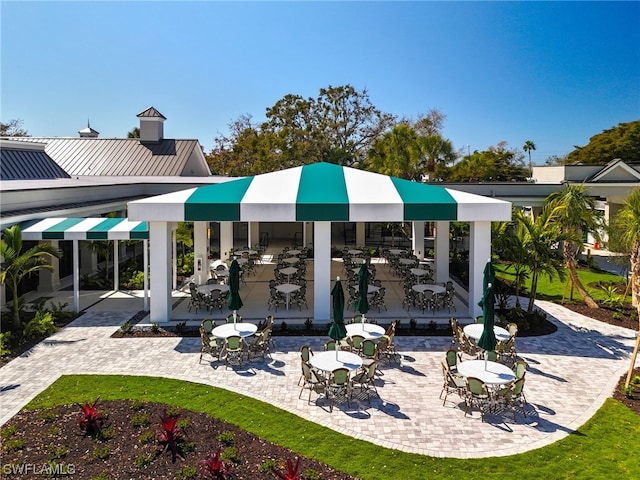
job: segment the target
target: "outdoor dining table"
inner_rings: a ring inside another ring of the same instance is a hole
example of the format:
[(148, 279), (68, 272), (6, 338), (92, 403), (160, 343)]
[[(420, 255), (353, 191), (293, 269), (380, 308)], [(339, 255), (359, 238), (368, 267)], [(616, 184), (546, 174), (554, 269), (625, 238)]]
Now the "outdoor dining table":
[(425, 290), (429, 290), (433, 291), (434, 295), (443, 294), (446, 290), (444, 286), (433, 284), (417, 284), (412, 286), (412, 288), (415, 292), (419, 293), (423, 293)]
[(300, 250), (295, 249), (291, 249), (285, 252), (285, 254), (292, 256), (296, 256), (302, 253), (302, 251)]
[(278, 285), (274, 288), (278, 291), (285, 294), (286, 298), (286, 309), (289, 310), (290, 304), (290, 294), (296, 291), (300, 290), (301, 286), (299, 285), (291, 284), (287, 283), (285, 284)]
[[(367, 293), (370, 294), (378, 292), (380, 289), (380, 287), (374, 285), (368, 284), (368, 289)], [(355, 283), (354, 287), (357, 292), (359, 292), (359, 285)]]
[(479, 379), (489, 386), (498, 386), (510, 383), (515, 380), (515, 373), (507, 366), (497, 362), (481, 360), (468, 360), (457, 364), (458, 372), (465, 377), (474, 377)]
[(312, 367), (325, 372), (331, 372), (339, 368), (346, 368), (351, 372), (356, 370), (362, 367), (363, 363), (362, 359), (355, 353), (339, 350), (337, 351), (326, 351), (314, 354), (309, 361)]
[[(484, 326), (483, 324), (470, 324), (463, 327), (464, 334), (475, 342), (479, 340), (482, 334)], [(501, 327), (494, 325), (494, 331), (497, 341), (504, 341), (509, 340), (510, 336), (509, 332), (505, 329)]]
[(257, 330), (257, 326), (254, 324), (246, 322), (238, 322), (236, 323), (226, 323), (218, 326), (213, 329), (211, 333), (214, 336), (220, 338), (227, 338), (231, 336), (239, 336), (243, 338), (248, 337), (255, 334)]
[(407, 252), (407, 250), (401, 249), (390, 249), (389, 252), (390, 254), (395, 255), (400, 255)]
[(234, 255), (241, 255), (245, 253), (246, 253), (249, 255), (256, 255), (258, 252), (254, 250), (246, 249), (242, 249), (244, 250), (238, 250), (234, 251)]
[(300, 260), (298, 257), (286, 257), (288, 258), (284, 258), (282, 261), (291, 265), (297, 264)]
[(417, 281), (420, 281), (420, 278), (430, 273), (429, 271), (425, 269), (415, 268), (411, 268), (410, 270), (411, 274), (415, 277)]
[(414, 259), (406, 258), (401, 258), (398, 262), (404, 265), (413, 265), (417, 263), (418, 262)]
[(203, 285), (199, 285), (197, 286), (197, 290), (202, 293), (208, 294), (213, 290), (219, 290), (224, 293), (229, 291), (229, 287), (228, 285), (218, 284), (205, 284)]
[(360, 255), (364, 252), (361, 250), (355, 249), (351, 249), (347, 251), (351, 255)]
[(370, 339), (375, 340), (381, 338), (385, 333), (385, 329), (378, 325), (370, 323), (363, 322), (359, 323), (350, 324), (346, 325), (347, 336), (350, 337), (356, 335), (360, 335), (366, 339)]
[(291, 282), (290, 281), (290, 276), (298, 272), (298, 268), (292, 267), (281, 268), (280, 271), (281, 273), (286, 275), (287, 277), (287, 283)]

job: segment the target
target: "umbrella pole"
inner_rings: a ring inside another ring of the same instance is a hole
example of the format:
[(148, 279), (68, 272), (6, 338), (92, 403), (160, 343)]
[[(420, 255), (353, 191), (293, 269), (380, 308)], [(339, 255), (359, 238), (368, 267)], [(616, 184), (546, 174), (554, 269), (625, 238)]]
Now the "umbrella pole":
[(233, 312), (234, 328), (236, 328), (237, 311), (238, 310), (234, 310)]

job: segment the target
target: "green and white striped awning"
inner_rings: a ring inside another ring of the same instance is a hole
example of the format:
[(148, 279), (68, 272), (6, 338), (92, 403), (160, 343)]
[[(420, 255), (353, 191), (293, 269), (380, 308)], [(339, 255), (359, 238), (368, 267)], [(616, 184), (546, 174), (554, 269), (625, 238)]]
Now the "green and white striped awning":
[(21, 229), (23, 240), (128, 240), (149, 239), (148, 222), (140, 221), (131, 221), (126, 218), (50, 218), (24, 224)]
[(465, 221), (494, 221), (511, 219), (511, 204), (504, 201), (449, 189), (327, 163), (317, 163), (201, 187), (129, 202), (129, 218), (152, 221), (242, 221), (261, 222), (334, 221), (340, 222)]

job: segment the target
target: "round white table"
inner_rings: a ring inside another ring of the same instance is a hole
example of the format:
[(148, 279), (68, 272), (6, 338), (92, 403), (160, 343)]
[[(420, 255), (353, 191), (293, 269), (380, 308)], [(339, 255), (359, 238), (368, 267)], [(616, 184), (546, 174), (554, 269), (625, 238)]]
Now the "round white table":
[(353, 249), (349, 249), (351, 250), (348, 250), (348, 253), (352, 255), (360, 255), (364, 252), (361, 250)]
[(385, 333), (385, 329), (379, 325), (368, 323), (355, 323), (346, 325), (347, 336), (352, 337), (350, 336), (359, 335), (366, 339), (370, 339), (375, 340), (381, 338)]
[(390, 249), (389, 252), (390, 254), (395, 255), (400, 255), (407, 252), (407, 250), (401, 249)]
[(249, 255), (256, 255), (257, 253), (258, 252), (254, 250), (245, 249), (241, 250), (237, 250), (233, 252), (233, 255), (243, 255), (241, 254), (246, 253)]
[(363, 363), (361, 358), (356, 354), (346, 351), (339, 350), (335, 351), (326, 351), (317, 353), (310, 357), (309, 363), (315, 368), (327, 372), (331, 372), (336, 369), (341, 368), (347, 368), (350, 372), (356, 370), (361, 367)]
[(211, 332), (213, 336), (221, 338), (227, 338), (231, 336), (239, 336), (243, 338), (255, 334), (257, 330), (257, 326), (251, 323), (243, 322), (236, 323), (226, 323), (218, 326), (214, 328)]
[[(466, 336), (471, 339), (477, 342), (480, 338), (482, 334), (484, 326), (483, 324), (469, 324), (464, 327), (463, 330)], [(497, 341), (507, 341), (510, 337), (509, 332), (505, 329), (498, 326), (494, 326), (494, 331)]]
[(286, 283), (288, 284), (282, 284), (275, 287), (277, 291), (278, 291), (285, 294), (286, 296), (286, 309), (289, 310), (290, 305), (290, 294), (296, 291), (300, 290), (301, 286), (299, 285), (292, 284)]
[(282, 261), (291, 265), (297, 264), (300, 260), (298, 257), (286, 257), (288, 258), (284, 258)]
[[(368, 292), (366, 293), (370, 294), (378, 292), (380, 289), (380, 287), (374, 285), (368, 284)], [(357, 284), (355, 284), (355, 288), (356, 292), (359, 292), (359, 285)]]
[(413, 259), (407, 258), (401, 258), (399, 261), (400, 264), (407, 265), (412, 265), (417, 264), (417, 261)]
[(415, 292), (420, 293), (424, 292), (426, 290), (432, 290), (435, 295), (444, 293), (446, 291), (445, 287), (439, 285), (433, 284), (416, 284), (418, 285), (413, 285), (412, 288)]
[(281, 270), (279, 271), (287, 276), (287, 282), (290, 282), (290, 276), (298, 272), (298, 268), (294, 267), (287, 267), (285, 268), (279, 269)]
[(302, 251), (300, 250), (295, 249), (291, 249), (285, 252), (283, 252), (287, 255), (296, 256), (302, 253)]
[(228, 285), (218, 284), (204, 284), (206, 285), (201, 285), (197, 286), (197, 290), (202, 293), (208, 294), (209, 293), (213, 290), (219, 290), (224, 293), (229, 291), (229, 287)]
[(466, 377), (474, 377), (479, 379), (489, 385), (502, 385), (507, 384), (515, 380), (515, 373), (507, 366), (493, 361), (477, 360), (469, 360), (457, 364), (458, 373)]
[(411, 274), (415, 277), (417, 281), (420, 281), (420, 278), (430, 273), (431, 272), (425, 269), (415, 268), (411, 268), (410, 270)]

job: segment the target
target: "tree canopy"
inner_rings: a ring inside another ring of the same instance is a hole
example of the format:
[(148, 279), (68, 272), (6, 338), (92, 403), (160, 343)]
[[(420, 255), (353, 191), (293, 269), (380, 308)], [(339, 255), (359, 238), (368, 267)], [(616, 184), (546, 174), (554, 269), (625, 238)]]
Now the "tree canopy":
[(26, 129), (22, 128), (23, 120), (21, 119), (12, 119), (5, 123), (0, 121), (0, 136), (5, 137), (23, 137), (30, 136)]
[(501, 142), (496, 146), (492, 146), (484, 151), (474, 151), (471, 155), (467, 155), (450, 169), (445, 179), (446, 181), (461, 182), (500, 181), (525, 181), (529, 173), (523, 161), (524, 157), (523, 153), (516, 149), (508, 149), (506, 142)]
[(617, 158), (619, 158), (626, 162), (640, 162), (640, 120), (618, 124), (618, 126), (604, 131), (591, 137), (588, 144), (584, 146), (576, 146), (574, 151), (570, 152), (567, 157), (566, 163), (571, 164), (575, 163), (592, 164), (605, 164)]

